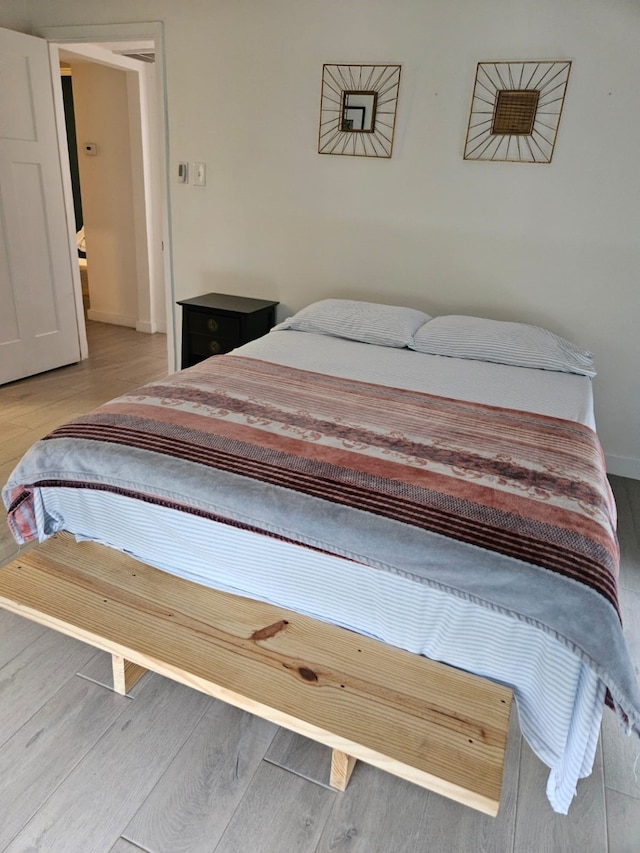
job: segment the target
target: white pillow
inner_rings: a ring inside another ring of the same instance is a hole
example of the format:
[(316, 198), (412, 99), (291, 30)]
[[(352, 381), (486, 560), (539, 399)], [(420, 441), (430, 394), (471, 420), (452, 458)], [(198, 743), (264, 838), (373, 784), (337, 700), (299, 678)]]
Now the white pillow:
[(432, 319), (418, 330), (409, 346), (416, 351), (431, 354), (479, 360), (518, 366), (574, 373), (592, 377), (596, 375), (593, 365), (593, 354), (543, 328), (521, 323), (500, 321), (460, 315), (448, 315)]
[(431, 318), (423, 312), (415, 309), (367, 302), (338, 299), (325, 299), (308, 306), (275, 327), (274, 331), (288, 329), (330, 335), (378, 345), (400, 348), (410, 346), (414, 333)]

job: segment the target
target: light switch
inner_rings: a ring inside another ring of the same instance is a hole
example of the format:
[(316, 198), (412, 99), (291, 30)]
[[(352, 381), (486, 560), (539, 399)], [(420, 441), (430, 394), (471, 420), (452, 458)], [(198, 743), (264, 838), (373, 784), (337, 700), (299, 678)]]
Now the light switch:
[(189, 164), (185, 162), (179, 162), (178, 165), (178, 182), (185, 184), (189, 183)]
[(83, 149), (85, 154), (91, 156), (96, 156), (98, 152), (98, 147), (96, 143), (92, 142), (88, 142), (83, 144)]
[(192, 164), (193, 184), (195, 186), (206, 186), (206, 164), (203, 162), (195, 162)]

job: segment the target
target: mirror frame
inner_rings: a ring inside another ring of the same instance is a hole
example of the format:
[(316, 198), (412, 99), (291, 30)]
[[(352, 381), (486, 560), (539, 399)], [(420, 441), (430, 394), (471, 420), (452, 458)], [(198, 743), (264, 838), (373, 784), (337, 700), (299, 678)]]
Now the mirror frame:
[[(318, 152), (324, 154), (391, 158), (392, 154), (401, 65), (365, 65), (323, 64)], [(372, 129), (364, 131), (343, 129), (345, 95), (357, 93), (374, 94), (374, 114)]]
[[(377, 107), (377, 92), (373, 91), (359, 91), (347, 90), (342, 92), (341, 130), (344, 132), (357, 133), (372, 133), (375, 129), (375, 122)], [(370, 121), (370, 127), (365, 127), (353, 128), (345, 127), (347, 120), (347, 110), (361, 110), (363, 115), (363, 126), (365, 122), (366, 107), (361, 105), (348, 104), (348, 97), (351, 95), (364, 96), (370, 96), (373, 100), (371, 109), (372, 117)]]

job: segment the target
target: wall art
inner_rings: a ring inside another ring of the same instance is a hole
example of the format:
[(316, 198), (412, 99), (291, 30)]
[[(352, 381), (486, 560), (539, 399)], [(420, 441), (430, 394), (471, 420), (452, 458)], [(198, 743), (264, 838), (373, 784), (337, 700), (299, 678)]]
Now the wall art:
[(396, 111), (400, 78), (400, 65), (367, 65), (325, 64), (323, 68), (318, 153), (373, 157), (391, 157), (392, 153)]
[(543, 61), (479, 62), (477, 68), (464, 153), (465, 160), (480, 160), (549, 163), (553, 153), (571, 67), (571, 61)]

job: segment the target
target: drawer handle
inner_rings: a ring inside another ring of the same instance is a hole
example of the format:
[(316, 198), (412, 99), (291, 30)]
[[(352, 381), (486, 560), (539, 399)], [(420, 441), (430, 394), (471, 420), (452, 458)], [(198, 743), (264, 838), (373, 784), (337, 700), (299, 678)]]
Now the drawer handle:
[(214, 332), (218, 331), (218, 323), (215, 319), (211, 317), (207, 319), (207, 327), (209, 331)]
[(217, 354), (220, 352), (221, 348), (220, 343), (216, 340), (212, 340), (209, 344), (209, 348), (212, 354)]

